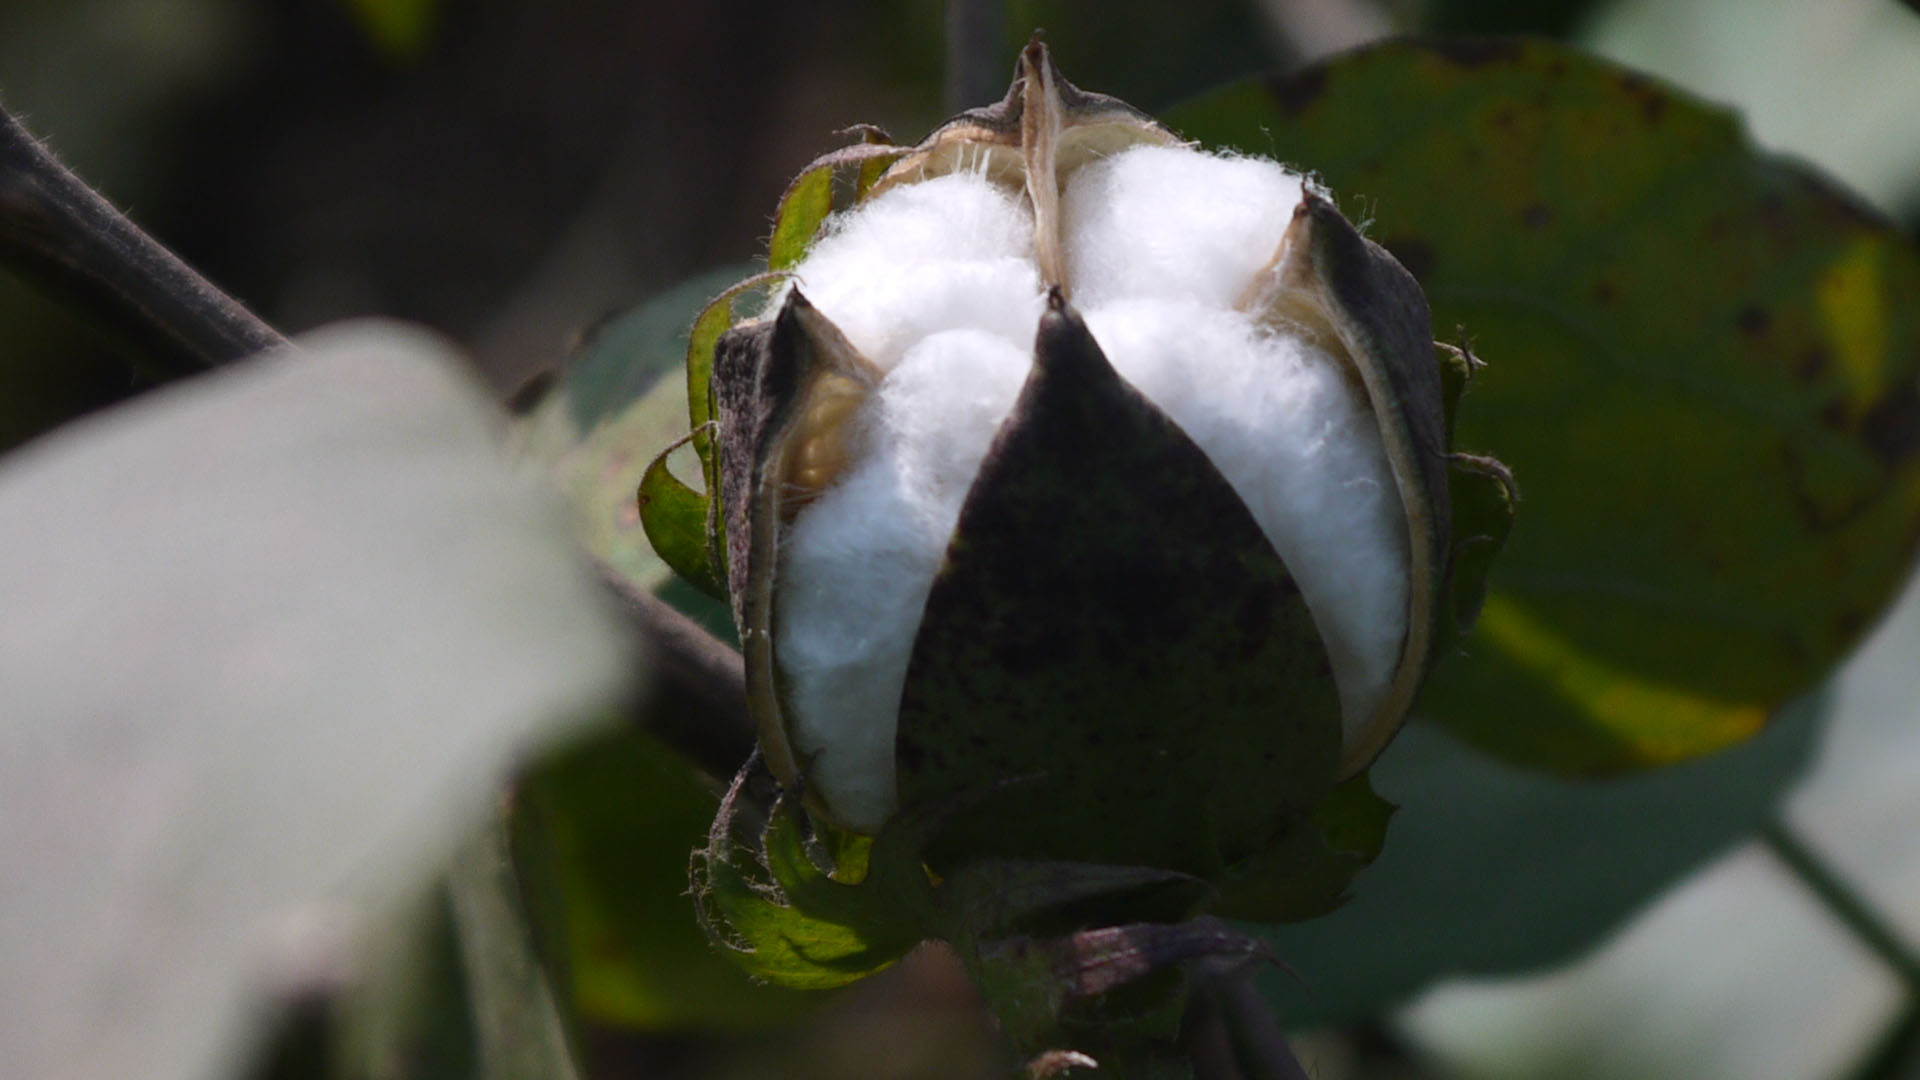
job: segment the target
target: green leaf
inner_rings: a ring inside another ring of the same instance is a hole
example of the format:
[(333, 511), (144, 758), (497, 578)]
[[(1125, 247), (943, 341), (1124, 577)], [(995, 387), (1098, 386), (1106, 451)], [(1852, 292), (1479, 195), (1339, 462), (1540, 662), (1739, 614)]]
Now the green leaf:
[(791, 182), (777, 209), (774, 230), (769, 246), (768, 265), (772, 272), (790, 271), (805, 255), (834, 205), (834, 182), (843, 169), (853, 169), (852, 195), (863, 199), (881, 171), (908, 150), (884, 141), (876, 129), (864, 128), (862, 141), (827, 153), (816, 159)]
[(677, 445), (661, 452), (646, 469), (638, 490), (638, 511), (648, 541), (657, 555), (676, 573), (710, 597), (724, 600), (728, 590), (711, 560), (708, 542), (709, 498), (691, 489), (668, 470), (667, 460)]
[(601, 1023), (650, 1030), (734, 1030), (754, 1028), (791, 1017), (810, 999), (787, 990), (759, 984), (709, 945), (688, 898), (688, 854), (703, 843), (717, 803), (686, 763), (646, 735), (627, 728), (584, 742), (540, 765), (521, 785), (516, 802), (516, 851), (525, 876), (545, 886), (528, 892), (547, 901), (535, 910), (550, 948), (569, 975), (571, 995), (582, 1017)]
[(619, 413), (646, 394), (664, 376), (678, 368), (692, 349), (697, 350), (717, 296), (730, 295), (732, 287), (755, 274), (752, 265), (736, 265), (698, 274), (605, 321), (595, 328), (564, 363), (561, 379), (564, 403), (578, 431), (585, 432)]
[(1487, 367), (1461, 403), (1457, 446), (1494, 453), (1511, 466), (1526, 494), (1519, 527), (1495, 565), (1477, 631), (1432, 676), (1421, 707), (1479, 746), (1530, 765), (1588, 775), (1683, 760), (1751, 738), (1775, 706), (1818, 682), (1878, 618), (1907, 570), (1920, 529), (1920, 390), (1920, 259), (1896, 231), (1803, 167), (1757, 153), (1730, 115), (1609, 64), (1547, 42), (1392, 43), (1350, 54), (1281, 82), (1237, 85), (1177, 111), (1171, 121), (1188, 136), (1271, 154), (1316, 171), (1334, 190), (1368, 208), (1373, 234), (1422, 279), (1443, 333), (1462, 326)]
[(769, 245), (768, 266), (773, 271), (787, 271), (802, 259), (832, 207), (832, 183), (835, 170), (831, 164), (813, 166), (796, 177), (782, 197), (777, 211), (775, 228)]
[[(846, 985), (893, 964), (924, 937), (916, 914), (896, 904), (897, 890), (875, 880), (877, 873), (860, 883), (842, 883), (815, 865), (805, 849), (800, 811), (783, 801), (776, 806), (755, 848), (743, 842), (743, 790), (765, 778), (758, 756), (737, 775), (713, 822), (705, 848), (694, 854), (692, 894), (701, 923), (713, 945), (758, 979), (797, 989), (828, 989)], [(910, 869), (924, 881), (926, 875), (915, 858)], [(897, 861), (885, 858), (874, 866), (875, 871)], [(864, 849), (856, 854), (864, 865)]]
[(1282, 1022), (1294, 1028), (1350, 1022), (1377, 1015), (1445, 976), (1514, 973), (1562, 963), (1593, 945), (1645, 902), (1770, 817), (1780, 795), (1812, 758), (1823, 702), (1795, 703), (1758, 737), (1714, 756), (1604, 781), (1563, 779), (1498, 763), (1423, 722), (1409, 725), (1371, 770), (1373, 785), (1397, 806), (1390, 841), (1361, 879), (1352, 900), (1327, 917), (1264, 930), (1276, 955), (1296, 974), (1274, 973), (1261, 983)]
[(677, 376), (706, 323), (695, 321), (722, 304), (711, 299), (752, 276), (752, 267), (742, 265), (697, 276), (597, 327), (565, 363), (556, 387), (518, 422), (515, 433), (523, 456), (546, 463), (567, 501), (576, 532), (591, 554), (637, 587), (651, 592), (669, 581), (674, 573), (646, 539), (636, 494), (660, 450), (688, 434), (685, 406), (686, 390)]
[(366, 322), (306, 338), (302, 347), (179, 384), (62, 429), (0, 460), (0, 677), (8, 705), (0, 711), (1, 905), (9, 925), (0, 1037), (12, 1075), (90, 1078), (206, 1076), (224, 1070), (262, 991), (262, 974), (329, 969), (348, 957), (277, 954), (270, 946), (320, 912), (375, 916), (417, 889), (491, 805), (508, 766), (610, 704), (626, 684), (631, 655), (544, 489), (512, 466), (498, 439), (504, 417), (458, 356), (421, 331)]
[(681, 398), (684, 391), (677, 378), (657, 378), (647, 394), (601, 423), (553, 464), (553, 478), (565, 497), (575, 531), (582, 544), (607, 567), (644, 591), (653, 591), (673, 577), (668, 562), (648, 543), (637, 496), (650, 468), (665, 447), (686, 436)]

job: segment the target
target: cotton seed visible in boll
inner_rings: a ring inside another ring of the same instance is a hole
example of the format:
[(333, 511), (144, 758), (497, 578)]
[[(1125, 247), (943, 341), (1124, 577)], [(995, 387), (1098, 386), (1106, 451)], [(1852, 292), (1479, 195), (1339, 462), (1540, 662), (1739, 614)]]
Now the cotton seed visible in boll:
[[(847, 827), (873, 832), (896, 810), (895, 747), (897, 712), (923, 608), (977, 471), (1027, 379), (1047, 289), (1029, 197), (982, 167), (892, 186), (835, 220), (794, 272), (794, 284), (872, 369), (872, 384), (827, 400), (804, 418), (790, 476), (798, 508), (780, 542), (772, 647), (782, 680), (788, 736), (811, 792)], [(1167, 145), (1139, 145), (1062, 169), (1057, 213), (1062, 285), (1115, 370), (1183, 429), (1238, 494), (1297, 582), (1329, 654), (1349, 742), (1392, 693), (1408, 633), (1410, 550), (1407, 513), (1367, 392), (1325, 329), (1278, 317), (1261, 292), (1305, 192), (1300, 178), (1274, 162)]]

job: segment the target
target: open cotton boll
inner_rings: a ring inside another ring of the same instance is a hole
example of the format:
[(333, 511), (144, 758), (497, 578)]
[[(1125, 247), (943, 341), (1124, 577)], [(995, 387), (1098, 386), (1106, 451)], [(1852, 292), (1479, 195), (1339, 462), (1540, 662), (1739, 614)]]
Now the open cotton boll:
[(1062, 193), (1063, 241), (1074, 302), (1084, 310), (1127, 296), (1186, 298), (1217, 308), (1233, 307), (1256, 275), (1272, 258), (1302, 196), (1302, 179), (1271, 160), (1215, 154), (1177, 146), (1138, 146), (1087, 164), (1072, 173)]
[(978, 329), (937, 332), (908, 349), (862, 410), (858, 465), (800, 512), (784, 542), (775, 638), (776, 655), (786, 681), (791, 739), (800, 759), (809, 763), (808, 779), (845, 824), (876, 831), (895, 807), (894, 744), (900, 698), (923, 607), (979, 465), (1020, 391), (1030, 365), (1030, 350)]
[(1206, 454), (1243, 500), (1297, 582), (1330, 655), (1348, 735), (1373, 714), (1393, 677), (1406, 631), (1410, 557), (1402, 507), (1377, 426), (1364, 395), (1343, 373), (1335, 356), (1297, 336), (1264, 330), (1244, 314), (1184, 300), (1128, 299), (1086, 312), (1086, 323), (1117, 371), (1173, 419)]
[(917, 341), (943, 330), (973, 327), (990, 331), (1011, 342), (1030, 346), (1044, 293), (1033, 257), (1033, 224), (1029, 213), (1016, 194), (970, 171), (889, 189), (854, 211), (831, 218), (828, 231), (794, 272), (807, 297), (869, 361), (886, 371)]

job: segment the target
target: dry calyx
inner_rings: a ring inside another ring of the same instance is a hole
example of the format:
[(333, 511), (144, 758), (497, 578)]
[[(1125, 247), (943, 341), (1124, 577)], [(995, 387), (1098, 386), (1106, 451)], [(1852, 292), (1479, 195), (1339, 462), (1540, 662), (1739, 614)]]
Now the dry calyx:
[(1313, 183), (1271, 161), (1199, 151), (1122, 102), (1074, 89), (1033, 44), (1004, 102), (963, 114), (894, 160), (851, 209), (830, 219), (767, 309), (721, 338), (712, 370), (723, 556), (767, 765), (826, 824), (875, 834), (905, 808), (959, 800), (934, 861), (1014, 856), (1163, 867), (1210, 880), (1293, 840), (1338, 784), (1361, 773), (1397, 730), (1433, 654), (1450, 554), (1444, 373), (1419, 285), (1382, 249), (1361, 237)]

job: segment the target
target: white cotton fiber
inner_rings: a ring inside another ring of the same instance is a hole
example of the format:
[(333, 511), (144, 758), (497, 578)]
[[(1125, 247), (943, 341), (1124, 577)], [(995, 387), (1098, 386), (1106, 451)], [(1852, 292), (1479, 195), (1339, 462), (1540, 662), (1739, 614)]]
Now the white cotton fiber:
[(1072, 173), (1062, 195), (1066, 260), (1075, 304), (1084, 311), (1122, 297), (1186, 298), (1221, 309), (1233, 307), (1254, 277), (1272, 259), (1302, 193), (1301, 179), (1274, 162), (1255, 158), (1224, 156), (1171, 146), (1139, 146), (1092, 163)]
[[(854, 421), (852, 466), (800, 512), (783, 540), (774, 643), (788, 697), (790, 738), (813, 787), (846, 825), (876, 830), (895, 807), (894, 742), (899, 701), (923, 605), (978, 467), (1027, 376), (1045, 294), (1034, 259), (1031, 212), (1019, 193), (966, 172), (896, 187), (837, 220), (795, 272), (799, 288), (886, 375)], [(1301, 181), (1272, 162), (1148, 146), (1085, 165), (1066, 178), (1061, 206), (1070, 297), (1117, 370), (1180, 424), (1234, 486), (1299, 583), (1331, 656), (1349, 733), (1370, 714), (1394, 673), (1405, 629), (1408, 554), (1404, 520), (1377, 428), (1362, 393), (1325, 349), (1233, 309), (1258, 272), (1270, 262), (1302, 194)]]
[(1033, 229), (1030, 216), (1018, 195), (973, 173), (958, 173), (890, 189), (852, 213), (839, 215), (796, 271), (797, 288), (870, 360), (883, 370), (893, 367), (912, 343), (941, 330), (980, 327), (1014, 341), (1030, 341), (1041, 310), (1042, 290), (1033, 258)]
[(1377, 427), (1362, 393), (1347, 380), (1329, 353), (1295, 336), (1262, 331), (1247, 315), (1179, 300), (1131, 298), (1085, 312), (1085, 321), (1116, 369), (1173, 419), (1208, 456), (1241, 497), (1297, 581), (1330, 654), (1349, 734), (1378, 705), (1399, 657), (1408, 597), (1407, 558), (1403, 512)]
[(813, 784), (845, 824), (876, 830), (894, 806), (893, 746), (900, 695), (920, 613), (980, 461), (1016, 398), (1029, 368), (1031, 350), (976, 329), (940, 332), (909, 349), (864, 409), (860, 463), (800, 514), (788, 536), (778, 599), (775, 643), (791, 706), (790, 739)]

